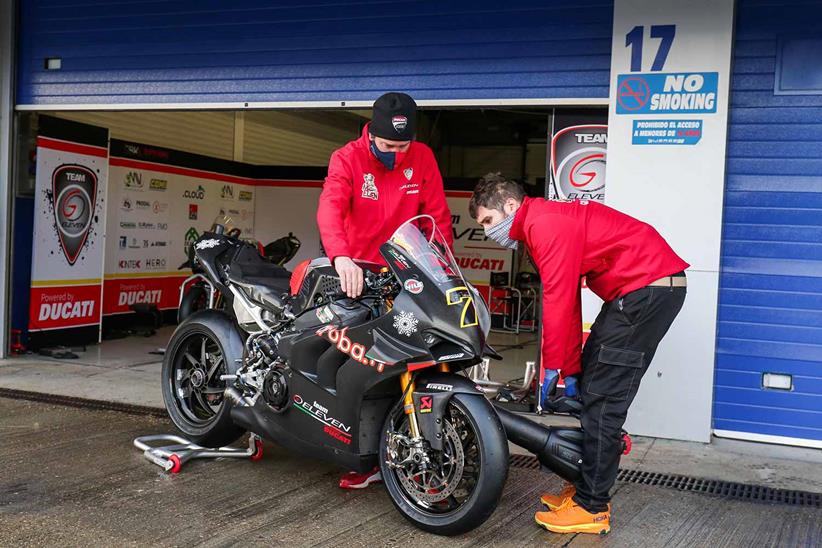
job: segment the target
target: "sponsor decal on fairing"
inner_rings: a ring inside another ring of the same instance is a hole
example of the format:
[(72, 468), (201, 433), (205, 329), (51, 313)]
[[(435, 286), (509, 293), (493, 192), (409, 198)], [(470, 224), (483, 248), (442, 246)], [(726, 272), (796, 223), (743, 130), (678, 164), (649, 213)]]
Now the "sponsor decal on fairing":
[(416, 295), (421, 293), (424, 289), (424, 283), (419, 280), (411, 278), (405, 281), (403, 286), (405, 290), (412, 294)]
[(410, 336), (418, 331), (418, 325), (419, 321), (412, 312), (401, 311), (394, 317), (393, 326), (400, 335)]
[(324, 338), (335, 345), (336, 349), (344, 354), (348, 355), (355, 360), (363, 364), (375, 368), (379, 373), (383, 372), (386, 365), (388, 364), (366, 357), (366, 347), (362, 344), (354, 342), (347, 336), (348, 327), (339, 330), (332, 325), (327, 325), (316, 331), (316, 335)]
[(220, 240), (216, 239), (207, 239), (196, 243), (194, 248), (198, 250), (209, 249), (214, 248), (220, 244)]
[(299, 394), (295, 394), (292, 398), (292, 403), (294, 407), (308, 415), (324, 425), (324, 432), (339, 441), (347, 445), (351, 445), (351, 427), (330, 415), (328, 409), (315, 400), (311, 403), (307, 401)]

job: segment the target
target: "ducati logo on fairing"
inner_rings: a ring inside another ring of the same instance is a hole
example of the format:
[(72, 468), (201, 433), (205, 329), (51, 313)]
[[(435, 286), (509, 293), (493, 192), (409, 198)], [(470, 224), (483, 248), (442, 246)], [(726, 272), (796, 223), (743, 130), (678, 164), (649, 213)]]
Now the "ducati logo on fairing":
[(52, 174), (52, 191), (54, 198), (54, 212), (60, 245), (69, 264), (73, 265), (77, 259), (83, 246), (86, 242), (93, 217), (96, 198), (97, 182), (97, 177), (90, 169), (77, 165), (60, 165)]
[(406, 116), (399, 115), (392, 117), (392, 124), (394, 128), (397, 133), (401, 133), (407, 126), (408, 121)]
[(413, 176), (413, 168), (407, 168), (403, 171), (405, 177), (410, 182)]
[(364, 345), (352, 341), (346, 334), (348, 329), (347, 327), (339, 330), (329, 324), (317, 330), (316, 335), (324, 338), (336, 346), (337, 350), (349, 356), (360, 363), (376, 368), (379, 373), (382, 373), (387, 364), (365, 357), (366, 349)]
[(362, 197), (367, 199), (378, 200), (379, 196), (378, 190), (375, 184), (375, 180), (373, 175), (369, 173), (363, 174), (364, 180), (362, 187)]

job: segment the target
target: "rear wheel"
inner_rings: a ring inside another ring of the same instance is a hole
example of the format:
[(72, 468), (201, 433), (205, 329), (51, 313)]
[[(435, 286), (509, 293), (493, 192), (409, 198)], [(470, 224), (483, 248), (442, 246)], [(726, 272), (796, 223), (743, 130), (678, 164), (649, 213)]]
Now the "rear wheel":
[(443, 417), (443, 451), (433, 451), (426, 441), (414, 443), (411, 439), (408, 419), (400, 407), (387, 418), (380, 446), (380, 468), (385, 485), (394, 504), (403, 516), (421, 529), (440, 535), (457, 535), (471, 530), (482, 524), (495, 511), (507, 477), (508, 465), (507, 440), (502, 426), (494, 410), (483, 396), (456, 393), (449, 402)]
[(179, 306), (177, 318), (178, 324), (181, 323), (195, 312), (206, 309), (208, 305), (208, 295), (205, 287), (199, 284), (195, 284), (189, 287), (188, 291), (184, 294)]
[(162, 374), (162, 389), (165, 405), (171, 419), (184, 436), (197, 444), (208, 447), (220, 447), (230, 444), (243, 434), (244, 430), (233, 424), (230, 415), (230, 406), (224, 395), (227, 381), (221, 380), (221, 376), (229, 373), (228, 361), (234, 359), (209, 326), (193, 318), (179, 327), (170, 340), (164, 359)]

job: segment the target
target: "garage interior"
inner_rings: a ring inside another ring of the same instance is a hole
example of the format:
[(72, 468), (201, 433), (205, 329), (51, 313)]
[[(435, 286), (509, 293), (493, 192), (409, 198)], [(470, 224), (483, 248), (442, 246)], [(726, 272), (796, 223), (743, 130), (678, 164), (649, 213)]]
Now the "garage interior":
[[(55, 111), (41, 114), (108, 129), (109, 138), (247, 164), (300, 169), (323, 177), (331, 152), (360, 135), (363, 125), (369, 121), (370, 110), (250, 110), (246, 111)], [(544, 196), (548, 153), (548, 137), (555, 119), (570, 118), (583, 121), (605, 116), (604, 109), (560, 109), (534, 107), (477, 109), (420, 109), (417, 138), (434, 149), (447, 192), (469, 192), (480, 176), (496, 171), (523, 183), (531, 196)], [(79, 369), (81, 377), (88, 366), (104, 376), (141, 376), (137, 384), (157, 382), (162, 354), (176, 322), (176, 310), (165, 310), (161, 323), (134, 313), (102, 316), (101, 344), (42, 346), (17, 359), (50, 369), (57, 363)], [(536, 305), (526, 296), (521, 333), (514, 333), (511, 308), (499, 299), (507, 294), (497, 291), (493, 311), (497, 312), (490, 343), (500, 350), (504, 361), (491, 363), (490, 375), (493, 380), (505, 381), (521, 377), (526, 361), (537, 359)], [(28, 293), (32, 257), (30, 227), (21, 226), (19, 213), (16, 218), (13, 258), (14, 294), (12, 305), (15, 342), (27, 347)], [(18, 149), (15, 208), (30, 208), (35, 189), (38, 113), (18, 113)], [(291, 268), (303, 259), (321, 255), (316, 228), (295, 235), (303, 242), (299, 254), (284, 266)], [(264, 244), (295, 229), (273, 221), (265, 225), (273, 230), (256, 230), (252, 236)], [(507, 266), (509, 285), (514, 283), (518, 272), (533, 272), (533, 266), (520, 251)], [(124, 390), (121, 398), (134, 403), (147, 403), (153, 396), (136, 396)], [(305, 207), (299, 214), (313, 221), (317, 209)], [(63, 366), (54, 381), (58, 385), (73, 381), (59, 380), (69, 369)], [(453, 216), (462, 215), (463, 227), (467, 227), (467, 211), (452, 211)], [(476, 284), (488, 284), (490, 272), (481, 279), (470, 280)], [(105, 389), (121, 390), (114, 382), (101, 385)], [(25, 365), (21, 364), (21, 383), (25, 386)], [(29, 364), (28, 373), (43, 378)], [(258, 211), (267, 205), (261, 201), (254, 205)], [(90, 393), (86, 397), (98, 399), (103, 395)], [(121, 184), (111, 177), (107, 185)]]

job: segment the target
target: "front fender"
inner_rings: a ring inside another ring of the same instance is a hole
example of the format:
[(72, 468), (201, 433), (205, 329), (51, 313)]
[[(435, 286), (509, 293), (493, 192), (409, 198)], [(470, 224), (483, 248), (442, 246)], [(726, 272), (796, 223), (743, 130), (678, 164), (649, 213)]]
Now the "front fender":
[(475, 384), (465, 377), (449, 373), (426, 373), (417, 377), (415, 384), (416, 388), (412, 395), (416, 412), (417, 420), (422, 437), (426, 439), (434, 450), (442, 450), (442, 431), (443, 417), (448, 404), (454, 394), (465, 394), (485, 398), (484, 394)]

